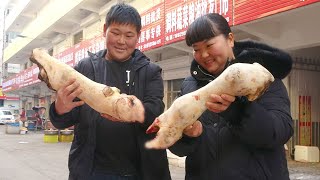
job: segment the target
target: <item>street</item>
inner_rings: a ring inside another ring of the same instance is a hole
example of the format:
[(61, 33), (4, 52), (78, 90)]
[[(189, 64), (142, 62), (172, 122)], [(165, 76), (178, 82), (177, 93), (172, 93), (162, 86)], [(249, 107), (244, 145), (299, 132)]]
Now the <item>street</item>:
[[(0, 180), (63, 180), (68, 178), (68, 171), (67, 164), (69, 149), (71, 143), (43, 143), (43, 133), (40, 131), (35, 132), (31, 131), (24, 135), (14, 134), (5, 134), (5, 125), (0, 125)], [(320, 163), (301, 163), (289, 160), (290, 176), (292, 180), (320, 180)], [(171, 175), (173, 180), (184, 180), (184, 168), (178, 167), (170, 164)]]
[[(0, 180), (66, 180), (68, 177), (68, 170), (67, 165), (68, 159), (68, 155), (71, 143), (43, 143), (43, 132), (39, 131), (35, 132), (31, 131), (24, 135), (14, 134), (5, 134), (5, 125), (0, 125)], [(170, 166), (171, 175), (173, 180), (184, 180), (184, 169), (174, 166)]]

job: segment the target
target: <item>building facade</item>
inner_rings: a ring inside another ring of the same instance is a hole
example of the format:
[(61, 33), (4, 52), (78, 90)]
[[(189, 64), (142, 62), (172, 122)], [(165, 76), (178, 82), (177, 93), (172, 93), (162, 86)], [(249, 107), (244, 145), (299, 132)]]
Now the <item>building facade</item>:
[[(206, 13), (215, 12), (222, 14), (228, 21), (231, 26), (237, 40), (249, 39), (266, 43), (288, 51), (294, 59), (294, 67), (291, 73), (284, 81), (291, 100), (292, 115), (295, 123), (295, 136), (288, 144), (290, 148), (297, 144), (311, 146), (320, 146), (320, 83), (317, 78), (320, 74), (320, 37), (317, 32), (320, 26), (316, 18), (320, 16), (320, 0), (292, 0), (284, 1), (272, 0), (268, 1), (246, 0), (241, 1), (235, 0), (136, 0), (122, 1), (132, 5), (138, 9), (142, 18), (142, 29), (137, 48), (143, 51), (154, 62), (162, 67), (165, 86), (165, 96), (164, 100), (166, 107), (170, 106), (178, 94), (182, 80), (190, 74), (189, 69), (192, 58), (192, 49), (185, 44), (184, 37), (187, 27), (196, 18)], [(32, 49), (38, 47), (46, 48), (50, 54), (73, 67), (81, 59), (87, 56), (87, 51), (95, 52), (105, 48), (105, 43), (102, 34), (105, 15), (108, 9), (120, 0), (75, 0), (71, 1), (59, 0), (10, 0), (4, 9), (5, 21), (4, 30), (5, 34), (4, 45), (2, 83), (4, 93), (17, 97), (19, 106), (29, 109), (37, 105), (48, 107), (55, 98), (54, 92), (50, 90), (37, 77), (39, 69), (28, 60)]]

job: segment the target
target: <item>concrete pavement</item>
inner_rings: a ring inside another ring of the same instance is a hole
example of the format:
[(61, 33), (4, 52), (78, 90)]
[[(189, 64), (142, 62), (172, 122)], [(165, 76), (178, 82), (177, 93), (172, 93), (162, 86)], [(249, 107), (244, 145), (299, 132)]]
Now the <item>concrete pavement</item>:
[[(67, 180), (68, 176), (68, 170), (67, 165), (68, 159), (68, 155), (71, 143), (43, 143), (43, 132), (39, 131), (35, 132), (31, 131), (24, 135), (14, 134), (5, 134), (5, 125), (0, 125), (0, 180)], [(173, 180), (184, 180), (184, 168), (178, 167), (174, 164), (170, 166), (171, 175)]]
[(0, 180), (27, 180), (31, 179), (36, 180), (50, 180), (67, 179), (68, 172), (67, 169), (67, 164), (68, 152), (70, 147), (70, 143), (43, 143), (43, 136), (42, 132), (29, 132), (25, 135), (5, 134), (4, 131), (4, 125), (0, 125)]
[[(68, 155), (71, 143), (43, 143), (43, 132), (35, 132), (31, 131), (24, 135), (14, 134), (5, 134), (5, 125), (0, 125), (0, 180), (66, 180), (68, 176), (68, 170), (67, 165), (68, 159)], [(288, 162), (291, 180), (320, 180), (320, 163), (301, 163), (289, 160)], [(184, 162), (185, 158), (181, 158), (174, 155), (168, 151), (168, 156), (171, 175), (173, 180), (184, 180)]]

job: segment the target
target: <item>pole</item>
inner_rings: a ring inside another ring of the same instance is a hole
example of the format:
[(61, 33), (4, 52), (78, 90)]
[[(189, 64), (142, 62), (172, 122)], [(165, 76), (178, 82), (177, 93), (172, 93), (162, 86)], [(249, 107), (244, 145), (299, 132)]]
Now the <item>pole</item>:
[(0, 5), (0, 22), (3, 22), (1, 23), (0, 24), (0, 56), (1, 60), (0, 67), (0, 85), (2, 88), (3, 76), (3, 62), (4, 52), (5, 36), (5, 7), (2, 5)]

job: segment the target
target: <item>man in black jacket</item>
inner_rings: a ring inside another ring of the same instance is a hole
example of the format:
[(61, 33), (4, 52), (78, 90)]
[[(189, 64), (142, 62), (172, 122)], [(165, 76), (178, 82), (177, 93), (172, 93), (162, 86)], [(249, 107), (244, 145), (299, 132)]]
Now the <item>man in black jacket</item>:
[(249, 63), (258, 62), (269, 70), (276, 79), (261, 97), (251, 103), (244, 97), (235, 97), (225, 94), (220, 95), (212, 94), (206, 105), (208, 109), (200, 117), (192, 127), (186, 129), (184, 137), (169, 149), (178, 156), (186, 156), (186, 180), (289, 180), (289, 176), (285, 154), (284, 145), (293, 134), (293, 124), (290, 112), (290, 103), (286, 89), (281, 79), (288, 75), (292, 67), (291, 57), (285, 52), (267, 45), (250, 41), (240, 42), (235, 42), (230, 28), (224, 17), (218, 14), (212, 13), (203, 16), (195, 20), (188, 28), (186, 35), (186, 43), (194, 49), (194, 60), (191, 66), (191, 76), (184, 80), (181, 90), (182, 94), (186, 94), (200, 88), (216, 78), (232, 63)]
[(163, 81), (161, 75), (161, 68), (153, 63), (141, 52), (135, 48), (140, 34), (141, 26), (140, 16), (136, 9), (126, 4), (117, 4), (112, 7), (107, 14), (103, 32), (106, 38), (106, 49), (95, 54), (89, 53), (89, 57), (82, 60), (75, 66), (76, 70), (92, 80), (100, 83), (119, 88), (123, 94), (124, 93), (137, 96), (142, 102), (145, 109), (145, 121), (143, 124), (131, 123), (122, 123), (113, 117), (104, 114), (100, 114), (83, 102), (74, 100), (82, 91), (76, 79), (67, 83), (67, 85), (57, 91), (57, 98), (50, 108), (50, 114), (51, 120), (54, 126), (60, 129), (69, 127), (74, 125), (75, 129), (75, 134), (69, 156), (69, 179), (82, 180), (92, 179), (117, 180), (167, 180), (171, 179), (165, 150), (147, 150), (143, 147), (145, 142), (153, 137), (145, 134), (145, 130), (164, 109), (163, 98)]

